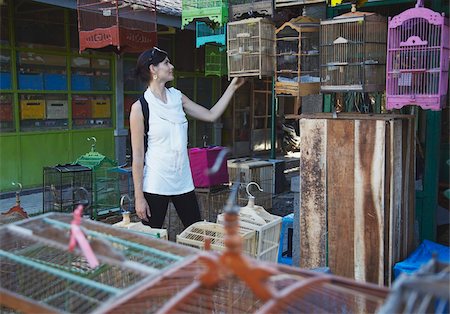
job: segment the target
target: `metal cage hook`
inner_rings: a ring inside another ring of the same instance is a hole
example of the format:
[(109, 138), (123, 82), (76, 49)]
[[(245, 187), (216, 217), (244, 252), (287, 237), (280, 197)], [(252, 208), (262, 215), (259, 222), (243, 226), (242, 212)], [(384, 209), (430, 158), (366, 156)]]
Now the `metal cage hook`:
[(257, 183), (253, 181), (249, 183), (248, 183), (246, 187), (246, 192), (249, 197), (253, 197), (254, 199), (254, 196), (250, 193), (249, 188), (251, 184), (252, 186), (252, 184), (256, 185), (260, 192), (264, 191), (263, 190), (258, 183)]
[(20, 194), (21, 193), (23, 188), (22, 189), (22, 184), (18, 182), (12, 182), (12, 185), (15, 186), (17, 185), (19, 188), (20, 189), (16, 190), (16, 194)]
[(130, 205), (132, 201), (128, 194), (125, 194), (121, 197), (120, 202), (120, 208), (121, 208), (123, 212), (127, 212), (127, 209), (126, 211), (124, 207), (125, 199), (127, 199)]
[(92, 139), (93, 143), (91, 146), (91, 151), (94, 152), (95, 150), (96, 143), (97, 141), (95, 137), (93, 135), (92, 137), (88, 137), (87, 140), (90, 141), (91, 141)]

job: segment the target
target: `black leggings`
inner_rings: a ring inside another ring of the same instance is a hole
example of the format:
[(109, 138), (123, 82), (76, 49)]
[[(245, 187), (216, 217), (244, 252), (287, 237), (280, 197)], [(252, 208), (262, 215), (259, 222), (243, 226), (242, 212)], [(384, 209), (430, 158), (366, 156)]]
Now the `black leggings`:
[(168, 206), (169, 200), (171, 200), (185, 228), (196, 222), (201, 221), (201, 216), (196, 196), (194, 191), (178, 195), (173, 195), (169, 196), (149, 193), (144, 192), (144, 196), (149, 206), (151, 214), (151, 217), (147, 217), (149, 221), (141, 220), (143, 224), (147, 225), (153, 228), (162, 228), (165, 218)]

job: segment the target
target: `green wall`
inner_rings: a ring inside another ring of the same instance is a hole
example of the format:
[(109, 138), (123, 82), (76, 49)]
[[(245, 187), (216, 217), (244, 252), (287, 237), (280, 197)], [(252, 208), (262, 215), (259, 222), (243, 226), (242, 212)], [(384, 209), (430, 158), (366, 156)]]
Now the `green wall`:
[(33, 133), (9, 134), (0, 134), (0, 192), (15, 190), (15, 187), (10, 183), (15, 181), (21, 182), (25, 188), (38, 187), (42, 186), (42, 171), (44, 166), (51, 166), (73, 162), (81, 155), (90, 151), (91, 143), (86, 139), (93, 136), (97, 138), (96, 150), (108, 157), (114, 160), (114, 138), (112, 129), (84, 129), (86, 130)]

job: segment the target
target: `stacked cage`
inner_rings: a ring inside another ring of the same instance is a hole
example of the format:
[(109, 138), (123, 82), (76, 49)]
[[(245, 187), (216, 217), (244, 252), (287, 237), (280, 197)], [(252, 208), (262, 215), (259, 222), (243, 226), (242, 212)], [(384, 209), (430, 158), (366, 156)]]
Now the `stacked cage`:
[(229, 0), (230, 12), (230, 20), (234, 21), (246, 17), (249, 15), (254, 16), (258, 15), (259, 16), (273, 16), (275, 11), (274, 8), (274, 0), (254, 0), (250, 1), (246, 0)]
[(320, 40), (321, 72), (321, 92), (345, 92), (349, 91), (360, 92), (373, 92), (385, 90), (386, 46), (386, 31), (387, 25), (385, 18), (372, 13), (360, 12), (352, 12), (334, 18), (330, 20), (321, 21)]
[(60, 212), (71, 213), (77, 205), (82, 204), (84, 207), (84, 214), (92, 217), (92, 169), (77, 164), (73, 165), (69, 164), (67, 165), (59, 165), (52, 167), (43, 167), (43, 212)]
[[(196, 222), (184, 230), (181, 234), (176, 236), (176, 243), (196, 248), (201, 250), (205, 250), (205, 241), (210, 239), (210, 249), (214, 251), (225, 251), (225, 242), (224, 242), (226, 233), (225, 229), (220, 223), (206, 222)], [(242, 249), (243, 253), (254, 258), (256, 253), (256, 232), (248, 228), (240, 228), (239, 233), (242, 238)]]
[(417, 105), (424, 109), (439, 110), (445, 106), (448, 87), (449, 50), (449, 32), (448, 19), (436, 12), (418, 5), (414, 8), (407, 10), (389, 20), (388, 35), (387, 75), (386, 80), (386, 106), (388, 110), (401, 108), (408, 105)]
[(200, 21), (204, 21), (209, 24), (213, 24), (221, 26), (225, 24), (228, 20), (228, 0), (182, 0), (182, 23), (181, 27), (182, 29), (191, 22), (195, 20)]
[(89, 220), (82, 220), (83, 230), (99, 260), (100, 265), (92, 269), (81, 251), (68, 252), (67, 247), (70, 237), (72, 215), (56, 213), (50, 213), (18, 223), (0, 228), (0, 235), (2, 239), (0, 246), (0, 266), (2, 270), (0, 274), (0, 304), (14, 308), (17, 312), (34, 313), (90, 313), (96, 310), (105, 302), (111, 302), (124, 296), (131, 287), (147, 282), (162, 271), (167, 270), (196, 252), (191, 249), (123, 230)]
[(231, 159), (227, 161), (227, 165), (229, 174), (230, 183), (240, 182), (240, 187), (238, 195), (238, 204), (241, 206), (245, 206), (248, 200), (247, 194), (245, 188), (248, 183), (253, 182), (258, 183), (262, 190), (254, 189), (251, 194), (255, 197), (255, 204), (261, 206), (265, 209), (268, 210), (272, 208), (273, 186), (273, 169), (274, 165), (270, 162), (254, 158), (240, 158), (236, 159)]
[(117, 171), (117, 163), (103, 155), (95, 151), (95, 143), (90, 152), (83, 155), (78, 158), (74, 163), (90, 168), (92, 171), (92, 188), (93, 198), (92, 209), (93, 213), (92, 215), (94, 219), (98, 219), (100, 217), (112, 213), (120, 212), (120, 198), (119, 175)]
[(156, 0), (133, 0), (125, 1), (103, 0), (79, 0), (77, 4), (80, 46), (80, 51), (89, 48), (97, 49), (107, 47), (119, 52), (140, 52), (157, 44)]
[[(276, 263), (278, 259), (278, 255), (279, 245), (282, 217), (270, 214), (260, 206), (247, 206), (241, 208), (239, 215), (239, 226), (241, 234), (242, 232), (256, 231), (256, 245), (254, 257), (259, 260), (274, 262)], [(220, 214), (217, 219), (218, 224), (224, 224), (225, 220), (225, 214)]]
[(213, 28), (209, 26), (204, 22), (196, 22), (196, 49), (208, 43), (214, 43), (221, 46), (226, 46), (226, 25), (219, 27)]
[(275, 30), (274, 26), (269, 20), (262, 18), (252, 18), (243, 20), (227, 23), (227, 53), (228, 77), (258, 76), (260, 79), (264, 76), (271, 76), (274, 74), (275, 62)]

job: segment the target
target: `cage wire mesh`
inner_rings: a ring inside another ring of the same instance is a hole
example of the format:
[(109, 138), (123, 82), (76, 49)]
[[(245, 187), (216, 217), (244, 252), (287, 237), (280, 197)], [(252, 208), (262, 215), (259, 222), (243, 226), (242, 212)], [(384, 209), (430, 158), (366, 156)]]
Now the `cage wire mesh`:
[(60, 165), (52, 167), (43, 167), (43, 212), (60, 212), (71, 213), (75, 207), (75, 206), (80, 204), (84, 206), (84, 215), (92, 216), (92, 172), (90, 168), (78, 165)]
[(331, 20), (321, 21), (320, 40), (321, 72), (321, 92), (336, 92), (353, 91), (370, 92), (381, 91), (385, 89), (386, 55), (386, 47), (387, 35), (386, 30), (387, 24), (385, 18), (372, 13), (357, 12), (341, 15)]
[[(157, 281), (121, 302), (105, 305), (100, 312), (115, 313), (155, 313), (170, 302), (172, 312), (181, 313), (338, 313), (374, 313), (382, 305), (387, 293), (385, 289), (373, 285), (361, 284), (330, 275), (324, 279), (322, 275), (301, 270), (297, 268), (270, 265), (278, 274), (271, 276), (267, 282), (271, 290), (282, 297), (265, 301), (258, 298), (244, 282), (235, 276), (227, 276), (215, 286), (211, 288), (201, 287), (194, 290), (192, 278), (197, 278), (206, 268), (197, 258), (173, 270), (162, 280)], [(304, 286), (293, 293), (287, 293), (295, 287)]]
[(275, 67), (275, 27), (269, 20), (262, 18), (251, 18), (227, 23), (227, 54), (229, 77), (252, 76), (257, 76), (261, 78), (264, 76), (273, 76)]

